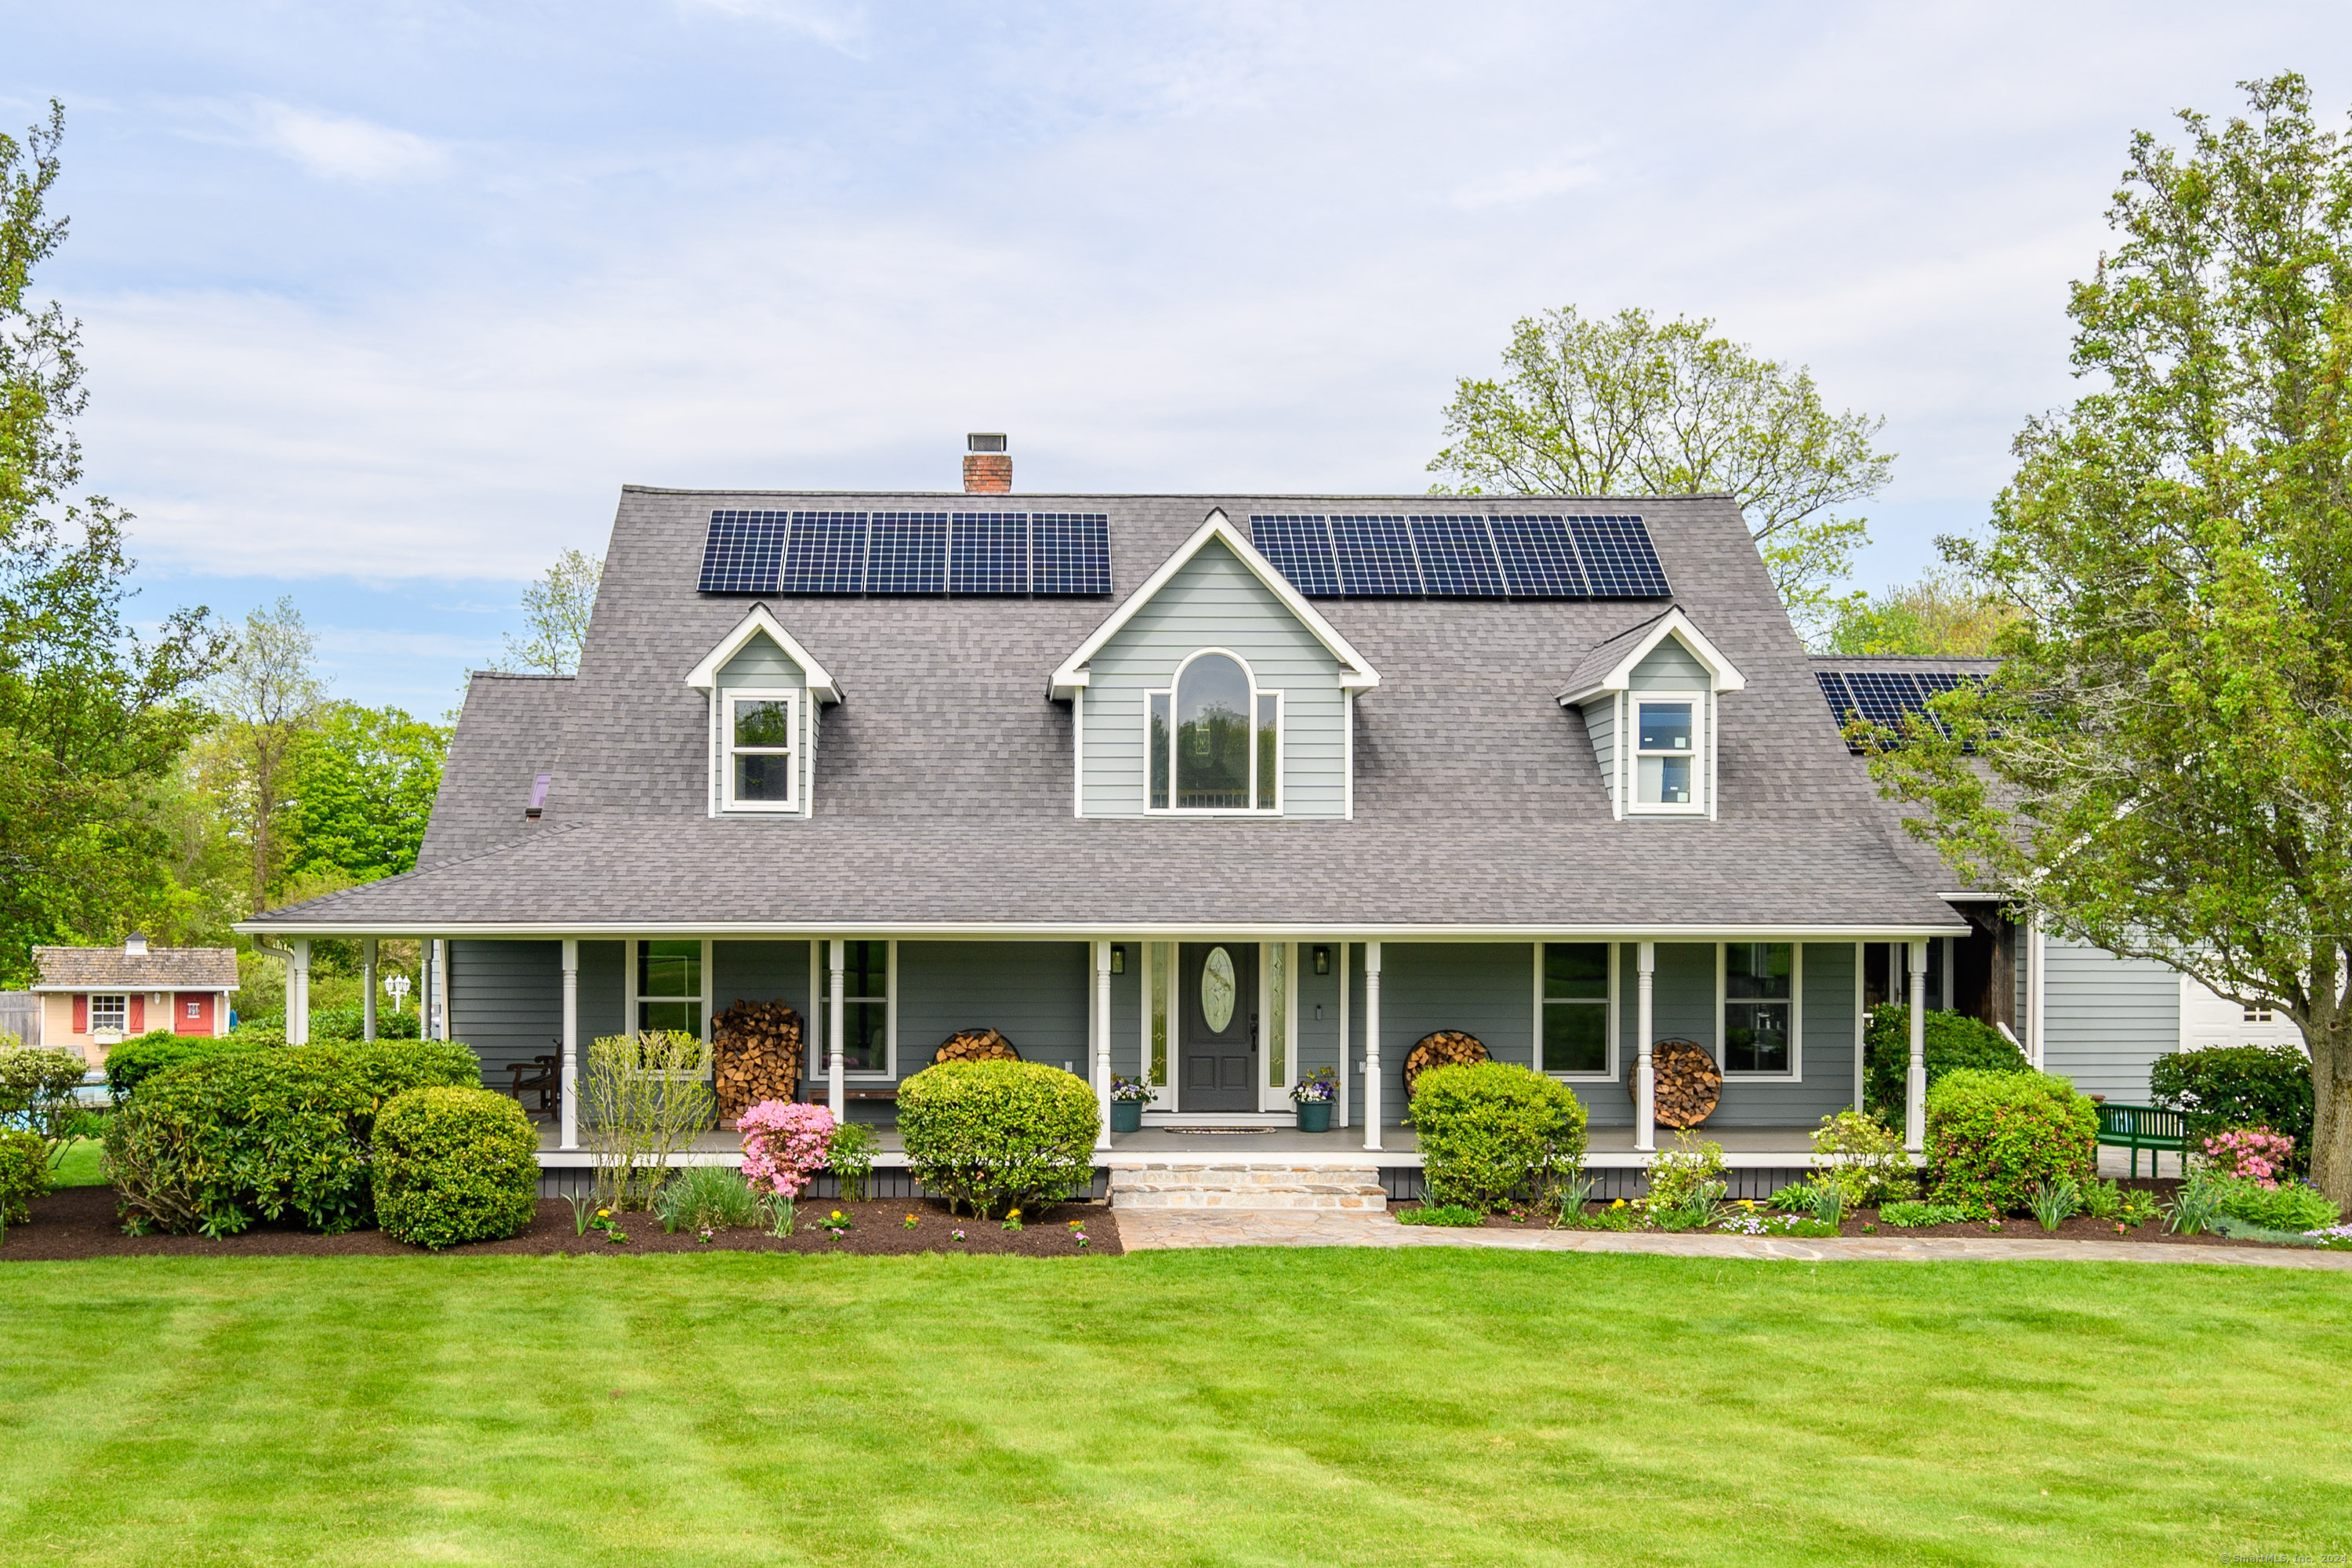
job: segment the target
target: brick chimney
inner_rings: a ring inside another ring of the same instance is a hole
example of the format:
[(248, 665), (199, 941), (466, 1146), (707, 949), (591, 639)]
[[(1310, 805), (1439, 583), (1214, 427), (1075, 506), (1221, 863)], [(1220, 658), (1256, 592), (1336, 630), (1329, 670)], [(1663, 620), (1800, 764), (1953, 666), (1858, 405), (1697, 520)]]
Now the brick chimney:
[(1007, 437), (1002, 433), (973, 433), (967, 436), (967, 454), (963, 460), (963, 480), (966, 493), (1008, 494), (1012, 487), (1012, 459), (1009, 454)]

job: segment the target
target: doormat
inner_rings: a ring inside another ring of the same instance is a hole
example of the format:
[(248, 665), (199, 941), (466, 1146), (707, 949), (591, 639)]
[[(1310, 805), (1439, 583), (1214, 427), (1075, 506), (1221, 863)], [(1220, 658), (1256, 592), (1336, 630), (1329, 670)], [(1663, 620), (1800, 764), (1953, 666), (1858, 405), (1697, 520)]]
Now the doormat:
[(1192, 1126), (1178, 1124), (1168, 1124), (1157, 1130), (1171, 1132), (1218, 1135), (1267, 1135), (1290, 1129), (1265, 1127)]

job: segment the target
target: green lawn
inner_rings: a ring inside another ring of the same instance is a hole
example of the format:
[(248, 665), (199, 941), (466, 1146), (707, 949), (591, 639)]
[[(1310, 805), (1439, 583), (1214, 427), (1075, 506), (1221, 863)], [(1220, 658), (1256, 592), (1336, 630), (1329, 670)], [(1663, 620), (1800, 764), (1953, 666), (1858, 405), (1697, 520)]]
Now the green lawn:
[(108, 1184), (103, 1166), (103, 1147), (98, 1140), (79, 1139), (66, 1147), (65, 1152), (51, 1170), (52, 1185), (58, 1187), (95, 1186)]
[(627, 1258), (0, 1264), (0, 1531), (9, 1563), (1604, 1563), (2153, 1564), (2352, 1549), (2352, 1278), (2284, 1270), (2074, 1264), (1828, 1265), (1422, 1249), (1160, 1253), (1119, 1259)]

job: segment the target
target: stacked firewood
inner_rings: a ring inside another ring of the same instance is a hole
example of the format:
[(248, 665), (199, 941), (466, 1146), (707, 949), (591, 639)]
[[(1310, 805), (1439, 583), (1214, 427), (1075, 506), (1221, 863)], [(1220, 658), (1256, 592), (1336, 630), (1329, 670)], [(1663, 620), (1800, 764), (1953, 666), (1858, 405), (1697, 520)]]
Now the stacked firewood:
[(1422, 1072), (1429, 1068), (1446, 1065), (1465, 1065), (1489, 1060), (1489, 1053), (1479, 1039), (1466, 1033), (1446, 1030), (1430, 1034), (1420, 1040), (1407, 1056), (1403, 1075), (1406, 1094), (1409, 1100)]
[[(1722, 1080), (1721, 1072), (1704, 1048), (1688, 1039), (1673, 1038), (1658, 1041), (1653, 1048), (1654, 1107), (1657, 1123), (1684, 1130), (1699, 1125), (1718, 1107)], [(1628, 1072), (1629, 1089), (1638, 1098), (1638, 1058)]]
[(959, 1061), (1021, 1060), (1018, 1051), (1001, 1032), (993, 1028), (963, 1029), (948, 1037), (935, 1052), (934, 1064)]
[(768, 1100), (792, 1101), (797, 1095), (803, 1058), (803, 1031), (801, 1016), (782, 1001), (753, 1002), (740, 999), (712, 1018), (712, 1068), (721, 1121), (731, 1125), (749, 1106)]

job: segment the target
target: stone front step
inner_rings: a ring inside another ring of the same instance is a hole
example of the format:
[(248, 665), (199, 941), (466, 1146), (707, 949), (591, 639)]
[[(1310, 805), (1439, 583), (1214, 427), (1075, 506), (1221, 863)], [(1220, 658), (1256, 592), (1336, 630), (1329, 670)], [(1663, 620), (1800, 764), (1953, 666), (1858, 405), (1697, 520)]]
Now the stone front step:
[(1385, 1212), (1386, 1197), (1377, 1169), (1297, 1165), (1271, 1163), (1207, 1164), (1170, 1163), (1112, 1169), (1109, 1173), (1110, 1204), (1115, 1209), (1207, 1210), (1317, 1210), (1374, 1213)]

